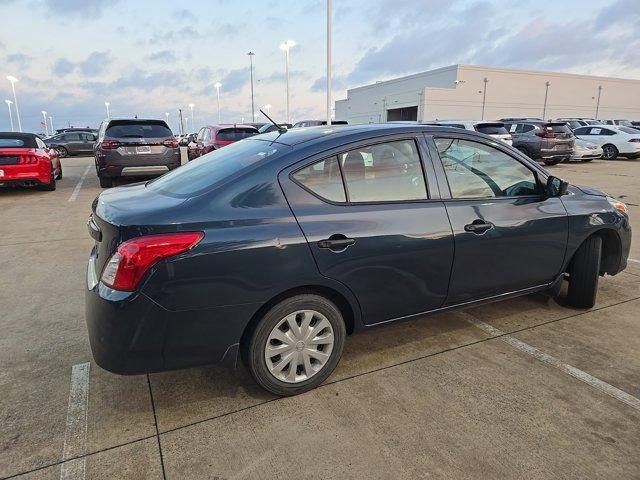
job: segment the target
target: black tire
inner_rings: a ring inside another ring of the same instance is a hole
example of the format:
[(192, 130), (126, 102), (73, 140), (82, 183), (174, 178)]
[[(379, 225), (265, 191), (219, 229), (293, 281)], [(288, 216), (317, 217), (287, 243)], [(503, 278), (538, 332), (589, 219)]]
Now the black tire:
[(59, 172), (57, 176), (57, 180), (58, 180), (62, 179), (63, 175), (62, 165), (60, 164), (59, 168)]
[(611, 144), (607, 144), (602, 147), (603, 151), (602, 158), (606, 160), (615, 160), (617, 157), (619, 153), (618, 149), (615, 146)]
[[(321, 296), (313, 294), (301, 294), (284, 300), (273, 307), (267, 312), (256, 326), (243, 347), (243, 358), (250, 372), (257, 383), (266, 390), (278, 396), (287, 396), (296, 395), (315, 388), (321, 384), (332, 372), (340, 360), (346, 335), (345, 324), (340, 310), (329, 300)], [(330, 355), (322, 369), (306, 380), (295, 383), (288, 383), (278, 379), (269, 371), (264, 355), (269, 335), (279, 322), (288, 315), (296, 311), (309, 309), (319, 312), (329, 321), (333, 330), (334, 344)]]
[(108, 177), (100, 176), (99, 177), (100, 188), (109, 188), (113, 186), (113, 179)]
[(562, 162), (563, 158), (561, 156), (560, 158), (556, 158), (543, 160), (544, 164), (550, 166), (556, 165)]
[(53, 169), (53, 165), (52, 167), (50, 179), (50, 182), (47, 184), (40, 185), (40, 189), (44, 191), (55, 191), (56, 189), (56, 180), (55, 175)]
[(595, 304), (599, 277), (602, 245), (602, 239), (598, 236), (592, 236), (587, 239), (578, 249), (573, 257), (569, 271), (569, 275), (568, 296), (567, 300), (569, 305), (578, 308), (592, 308)]
[(59, 146), (55, 148), (57, 149), (56, 150), (59, 154), (60, 158), (64, 158), (68, 156), (68, 151), (65, 147)]

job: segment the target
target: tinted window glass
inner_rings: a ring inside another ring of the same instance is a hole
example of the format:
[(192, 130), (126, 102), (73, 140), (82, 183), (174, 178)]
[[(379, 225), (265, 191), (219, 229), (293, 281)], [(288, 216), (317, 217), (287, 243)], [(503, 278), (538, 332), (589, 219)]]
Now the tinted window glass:
[(414, 140), (405, 140), (364, 147), (339, 155), (345, 179), (349, 202), (392, 201), (426, 199), (427, 195), (424, 177), (416, 146)]
[(588, 135), (590, 130), (591, 130), (591, 127), (582, 127), (574, 130), (574, 134), (577, 135)]
[(488, 124), (479, 124), (475, 126), (477, 132), (489, 135), (504, 135), (509, 133), (503, 124), (492, 124), (486, 123)]
[(435, 142), (439, 151), (453, 198), (483, 198), (513, 196), (534, 195), (539, 193), (535, 175), (532, 171), (510, 156), (490, 146), (465, 140), (438, 138)]
[(63, 140), (66, 141), (79, 141), (80, 139), (80, 135), (76, 133), (67, 133), (66, 135), (65, 133)]
[(249, 141), (245, 142), (238, 142), (212, 152), (196, 159), (183, 166), (168, 173), (148, 183), (148, 188), (179, 197), (187, 197), (194, 196), (232, 179), (245, 172), (269, 160), (278, 154), (279, 148), (268, 142), (258, 141)]
[(256, 134), (256, 131), (247, 129), (231, 128), (222, 129), (217, 132), (216, 138), (221, 141), (238, 141)]
[(600, 135), (604, 135), (609, 136), (616, 135), (616, 133), (615, 131), (604, 128), (603, 128), (599, 134)]
[(23, 140), (19, 139), (0, 138), (0, 147), (12, 147), (16, 148), (25, 146), (25, 142)]
[(116, 123), (112, 123), (106, 130), (106, 136), (114, 138), (159, 138), (170, 137), (173, 135), (170, 129), (163, 123)]
[(441, 123), (437, 125), (439, 125), (448, 127), (453, 128), (465, 129), (465, 126), (461, 124), (443, 123)]
[(549, 124), (545, 126), (546, 131), (551, 131), (554, 133), (571, 133), (571, 129), (565, 124)]
[(624, 126), (619, 126), (618, 129), (619, 130), (626, 133), (632, 134), (636, 134), (640, 133), (637, 129), (632, 128)]
[(533, 125), (529, 124), (526, 124), (522, 125), (522, 133), (530, 133), (532, 132), (537, 128)]
[(315, 163), (295, 173), (293, 177), (296, 181), (323, 198), (336, 202), (345, 202), (346, 198), (339, 166), (336, 157)]

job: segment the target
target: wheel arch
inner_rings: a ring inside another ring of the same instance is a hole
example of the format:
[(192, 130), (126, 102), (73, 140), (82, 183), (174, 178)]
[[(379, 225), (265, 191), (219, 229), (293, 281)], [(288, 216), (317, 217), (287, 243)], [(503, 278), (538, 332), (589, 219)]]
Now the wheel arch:
[(344, 319), (346, 330), (348, 335), (355, 331), (359, 317), (356, 308), (347, 298), (344, 294), (333, 288), (322, 285), (305, 285), (288, 289), (276, 295), (262, 305), (254, 314), (243, 330), (240, 341), (241, 346), (247, 345), (249, 337), (264, 315), (274, 306), (287, 298), (302, 294), (315, 294), (326, 298), (333, 302), (339, 309)]
[(587, 236), (579, 243), (577, 247), (572, 253), (570, 261), (567, 264), (566, 271), (569, 272), (576, 253), (581, 246), (590, 238), (594, 236), (599, 236), (602, 240), (602, 253), (600, 271), (601, 276), (607, 273), (611, 275), (618, 273), (622, 254), (622, 242), (619, 235), (615, 229), (611, 228), (601, 228)]

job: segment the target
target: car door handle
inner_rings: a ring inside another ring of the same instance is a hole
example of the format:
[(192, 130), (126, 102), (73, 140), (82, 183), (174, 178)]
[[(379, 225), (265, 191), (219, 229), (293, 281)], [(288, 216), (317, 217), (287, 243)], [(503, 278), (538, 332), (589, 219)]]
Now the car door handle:
[(463, 227), (466, 232), (471, 232), (477, 234), (481, 234), (492, 228), (493, 228), (493, 224), (489, 222), (486, 222), (482, 220), (475, 220), (470, 224), (468, 224)]
[(317, 242), (318, 248), (329, 249), (333, 251), (342, 251), (351, 245), (355, 244), (355, 239), (348, 238), (344, 235), (340, 234), (335, 234), (327, 239), (321, 240)]

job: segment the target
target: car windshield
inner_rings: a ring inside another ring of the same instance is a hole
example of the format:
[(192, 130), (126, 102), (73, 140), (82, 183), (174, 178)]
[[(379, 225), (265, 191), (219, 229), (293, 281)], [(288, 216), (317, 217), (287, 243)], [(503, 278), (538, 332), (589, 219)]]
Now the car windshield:
[(10, 147), (17, 148), (24, 147), (25, 144), (23, 140), (19, 139), (5, 138), (0, 138), (0, 147)]
[(170, 129), (162, 122), (151, 122), (147, 123), (137, 122), (113, 122), (107, 129), (105, 133), (107, 137), (116, 138), (161, 138), (170, 137), (173, 135)]
[(207, 154), (148, 183), (147, 187), (165, 194), (182, 198), (186, 198), (198, 195), (227, 182), (269, 160), (280, 152), (283, 146), (273, 144), (269, 142), (249, 140), (235, 143)]

